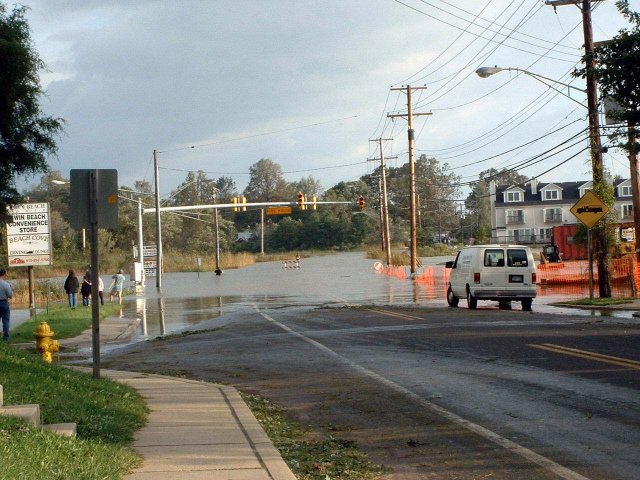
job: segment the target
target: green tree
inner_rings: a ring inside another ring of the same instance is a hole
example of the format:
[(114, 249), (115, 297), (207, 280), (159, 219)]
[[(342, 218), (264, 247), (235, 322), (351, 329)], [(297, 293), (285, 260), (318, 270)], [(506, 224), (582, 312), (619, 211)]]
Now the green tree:
[[(370, 176), (363, 176), (360, 180), (347, 182), (340, 182), (324, 192), (322, 198), (326, 201), (344, 201), (357, 203), (357, 199), (361, 195), (365, 197), (368, 206), (372, 206), (377, 198), (377, 193), (374, 197), (368, 181)], [(332, 207), (332, 210), (337, 211), (344, 210), (344, 206), (337, 205)], [(377, 192), (377, 184), (376, 182), (376, 190), (372, 190)]]
[(69, 179), (64, 177), (60, 171), (52, 170), (41, 176), (39, 184), (31, 187), (23, 192), (23, 196), (31, 202), (48, 202), (51, 210), (59, 212), (63, 219), (69, 222), (69, 204), (70, 192)]
[(299, 181), (290, 183), (290, 190), (294, 195), (298, 192), (304, 193), (307, 197), (310, 200), (313, 195), (319, 196), (322, 191), (322, 186), (320, 181), (310, 176), (307, 177), (302, 177)]
[(292, 195), (284, 178), (281, 166), (270, 159), (262, 159), (250, 167), (250, 178), (247, 186), (244, 191), (244, 195), (247, 197), (249, 202), (287, 201)]
[(217, 193), (217, 201), (220, 203), (229, 203), (232, 197), (237, 195), (237, 188), (234, 180), (230, 177), (222, 176), (217, 179), (214, 183)]
[(440, 237), (459, 229), (459, 219), (456, 215), (456, 199), (459, 193), (459, 177), (450, 171), (449, 167), (446, 163), (442, 165), (434, 158), (429, 158), (422, 154), (416, 162), (416, 187), (418, 212), (419, 231), (425, 232), (421, 235), (424, 239), (422, 243), (430, 243), (435, 235)]
[(269, 249), (275, 251), (292, 251), (300, 248), (301, 242), (300, 236), (303, 228), (303, 223), (299, 220), (294, 220), (289, 217), (285, 217), (276, 225), (272, 229), (267, 239), (267, 244)]
[(49, 203), (52, 238), (53, 247), (57, 248), (63, 245), (65, 246), (74, 245), (74, 249), (81, 245), (81, 237), (70, 227), (69, 208), (69, 199), (70, 193), (69, 184), (69, 180), (62, 175), (60, 171), (52, 170), (41, 176), (39, 184), (35, 185), (23, 192), (23, 196), (27, 202), (38, 202)]
[[(634, 130), (637, 138), (640, 121), (640, 14), (631, 10), (628, 0), (621, 0), (615, 3), (619, 11), (631, 24), (631, 29), (621, 29), (617, 35), (608, 41), (599, 43), (594, 50), (595, 62), (593, 72), (598, 82), (602, 97), (613, 100), (621, 108), (606, 113), (622, 123), (621, 127), (612, 132), (610, 136), (613, 140), (628, 151), (638, 154), (638, 147), (636, 142), (627, 142), (628, 133), (627, 124)], [(587, 68), (576, 70), (576, 75), (585, 78), (587, 73)]]
[(17, 175), (44, 172), (48, 169), (47, 156), (56, 153), (57, 149), (54, 136), (61, 133), (63, 120), (42, 114), (39, 103), (39, 98), (43, 93), (40, 83), (39, 70), (45, 67), (31, 41), (29, 26), (25, 17), (26, 7), (15, 7), (10, 13), (4, 4), (0, 3), (0, 175), (0, 215), (6, 215), (7, 206), (18, 202), (20, 197), (15, 184)]
[(466, 233), (466, 238), (474, 238), (481, 242), (488, 241), (491, 236), (490, 197), (489, 190), (489, 186), (492, 181), (498, 186), (524, 185), (528, 178), (514, 170), (504, 168), (500, 170), (490, 168), (480, 173), (478, 182), (474, 184), (470, 193), (465, 200), (465, 206), (467, 214), (463, 222), (463, 228)]

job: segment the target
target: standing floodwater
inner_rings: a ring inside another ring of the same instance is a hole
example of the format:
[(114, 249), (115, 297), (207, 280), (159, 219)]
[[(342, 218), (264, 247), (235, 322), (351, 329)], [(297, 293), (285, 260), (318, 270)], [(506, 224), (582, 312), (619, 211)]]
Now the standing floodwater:
[[(168, 273), (164, 275), (162, 293), (157, 292), (153, 278), (149, 278), (144, 291), (126, 298), (124, 308), (126, 316), (137, 316), (141, 321), (137, 339), (169, 334), (189, 328), (198, 328), (202, 323), (214, 320), (222, 315), (245, 310), (256, 305), (262, 308), (276, 308), (296, 306), (387, 305), (415, 305), (439, 307), (446, 307), (445, 291), (446, 286), (440, 275), (432, 282), (413, 281), (377, 273), (374, 269), (375, 260), (369, 259), (361, 252), (303, 258), (300, 261), (300, 268), (284, 269), (282, 262), (264, 262), (240, 269), (227, 269), (223, 275), (217, 275), (213, 272)], [(533, 309), (539, 311), (549, 311), (545, 303), (562, 300), (563, 296), (554, 295), (552, 289), (539, 289), (539, 296), (534, 301)], [(421, 259), (424, 267), (419, 274), (434, 266), (434, 271), (444, 271), (443, 263), (453, 257), (432, 257)], [(463, 301), (460, 308), (466, 308)], [(516, 310), (521, 307), (516, 303)]]
[[(168, 273), (163, 276), (163, 285), (161, 295), (156, 289), (154, 279), (148, 278), (144, 293), (127, 298), (125, 309), (143, 320), (140, 333), (146, 337), (168, 334), (219, 316), (224, 312), (250, 307), (257, 304), (274, 308), (281, 306), (304, 305), (396, 305), (432, 302), (442, 305), (444, 301), (443, 295), (437, 295), (438, 299), (422, 286), (413, 284), (410, 280), (403, 280), (376, 273), (373, 269), (374, 260), (366, 258), (365, 253), (357, 252), (304, 258), (300, 259), (300, 268), (282, 269), (282, 262), (264, 262), (240, 269), (226, 269), (223, 275), (217, 275), (213, 272)], [(447, 258), (439, 257), (430, 261), (442, 263)]]

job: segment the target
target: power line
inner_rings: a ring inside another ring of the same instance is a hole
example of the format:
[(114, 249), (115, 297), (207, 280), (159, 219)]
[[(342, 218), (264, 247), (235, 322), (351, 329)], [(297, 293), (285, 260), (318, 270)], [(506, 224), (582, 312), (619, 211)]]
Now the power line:
[[(551, 132), (543, 135), (535, 139), (500, 153), (487, 157), (483, 159), (472, 162), (458, 166), (452, 167), (448, 170), (454, 170), (485, 162), (520, 149), (530, 145), (540, 140), (558, 132), (570, 126), (579, 120), (577, 120)], [(582, 129), (579, 133), (574, 136), (569, 138), (574, 138), (578, 135), (584, 133), (587, 129)]]
[[(407, 4), (400, 0), (392, 0), (406, 7), (430, 18), (459, 30), (463, 28), (455, 25), (435, 16), (429, 14), (423, 11), (412, 6)], [(537, 53), (528, 50), (516, 47), (511, 45), (505, 44), (506, 47), (519, 51), (532, 54), (536, 54)], [(573, 63), (575, 60), (569, 60), (550, 56), (546, 58), (560, 61)], [(488, 39), (480, 35), (474, 34), (472, 35), (480, 36), (480, 38), (491, 41), (495, 43), (500, 43), (499, 41), (493, 40)]]
[[(545, 43), (553, 43), (553, 42), (542, 37), (538, 37), (522, 32), (514, 31), (514, 33), (517, 33), (525, 37), (531, 38)], [(473, 13), (466, 10), (445, 0), (441, 0), (441, 2), (448, 5), (469, 15), (474, 15)], [(571, 46), (557, 45), (563, 48), (570, 50), (574, 50), (574, 47)], [(431, 6), (440, 9), (437, 7), (424, 0), (420, 0), (421, 2)], [(480, 17), (480, 19), (491, 24), (495, 24), (496, 23)], [(502, 27), (511, 30), (505, 25), (500, 26)], [(533, 46), (539, 46), (532, 43), (529, 44)], [(545, 46), (540, 48), (546, 48)], [(562, 51), (558, 53), (563, 53)], [(446, 11), (441, 9), (439, 10)], [(569, 53), (566, 54), (570, 55)]]
[[(498, 35), (501, 32), (497, 31), (494, 34), (466, 64), (461, 67), (456, 73), (453, 78), (454, 78), (461, 74), (483, 54), (481, 63), (485, 60), (492, 54), (499, 49), (510, 36), (507, 36), (503, 39), (488, 52), (484, 54), (482, 53)], [(452, 86), (448, 83), (438, 88), (425, 99), (425, 102), (431, 99), (442, 90), (449, 87), (448, 90), (441, 94), (431, 101), (432, 103), (436, 101), (452, 91), (472, 75), (475, 70), (474, 69)], [(513, 13), (509, 16), (508, 21), (510, 21), (524, 4), (526, 0), (523, 0)], [(517, 24), (522, 25), (530, 14), (534, 7), (533, 6), (521, 21)], [(416, 104), (420, 106), (423, 104)]]
[[(306, 169), (283, 171), (283, 174), (297, 173), (301, 173), (315, 171), (332, 169), (337, 168), (344, 168), (357, 165), (366, 164), (366, 161), (360, 161), (352, 163), (336, 165)], [(206, 174), (221, 175), (250, 175), (250, 172), (226, 172), (212, 171), (198, 170), (198, 171)], [(162, 170), (182, 172), (192, 172), (192, 169), (182, 169), (167, 167), (158, 167)]]
[[(400, 82), (393, 84), (396, 86), (402, 84), (408, 83), (417, 75), (425, 70), (434, 63), (452, 47), (467, 31), (483, 11), (491, 4), (493, 0), (490, 0), (474, 18), (472, 22), (468, 22), (468, 26), (463, 29), (459, 34), (445, 49), (426, 65), (417, 72)], [(450, 58), (449, 60), (432, 72), (420, 78), (420, 80), (424, 79), (434, 74), (455, 59), (457, 55)], [(474, 42), (469, 42), (458, 54), (458, 55), (468, 48)]]
[(323, 125), (340, 121), (356, 118), (359, 116), (357, 115), (353, 115), (351, 116), (322, 122), (318, 122), (310, 124), (294, 127), (277, 130), (261, 133), (228, 139), (207, 143), (188, 146), (167, 150), (157, 152), (159, 153), (165, 153), (212, 146), (242, 140), (291, 131), (310, 127)]

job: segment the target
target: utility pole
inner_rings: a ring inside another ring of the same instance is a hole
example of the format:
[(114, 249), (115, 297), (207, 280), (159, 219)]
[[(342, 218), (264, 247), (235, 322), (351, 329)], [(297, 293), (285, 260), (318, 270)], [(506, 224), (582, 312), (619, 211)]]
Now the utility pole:
[[(584, 39), (587, 101), (591, 155), (593, 188), (597, 191), (598, 186), (602, 185), (604, 181), (604, 173), (598, 111), (597, 82), (593, 69), (594, 65), (594, 50), (591, 11), (591, 0), (547, 0), (546, 4), (555, 7), (565, 5), (576, 5), (581, 9), (583, 22), (583, 31)], [(610, 262), (609, 243), (605, 229), (596, 229), (595, 234), (596, 248), (598, 267), (599, 296), (609, 298), (612, 294), (612, 290), (610, 274)]]
[(393, 118), (398, 117), (406, 117), (408, 126), (407, 130), (408, 134), (409, 172), (410, 213), (410, 250), (411, 264), (410, 268), (411, 274), (415, 274), (417, 270), (417, 242), (416, 197), (415, 167), (414, 152), (415, 133), (413, 127), (413, 116), (431, 115), (431, 112), (419, 113), (413, 112), (412, 103), (412, 91), (417, 90), (426, 90), (427, 86), (417, 87), (412, 87), (408, 85), (404, 87), (393, 87), (389, 90), (405, 91), (407, 98), (407, 114), (387, 114), (387, 117)]
[(379, 199), (378, 197), (379, 205), (379, 215), (380, 227), (381, 247), (382, 251), (386, 251), (386, 244), (384, 224), (384, 210), (383, 205), (382, 184), (382, 180), (380, 174), (378, 177), (378, 183), (379, 191), (378, 189)]
[[(371, 141), (379, 143), (379, 147), (380, 155), (379, 159), (381, 163), (380, 185), (381, 197), (380, 207), (381, 213), (381, 226), (383, 242), (383, 248), (385, 252), (387, 266), (391, 265), (391, 244), (390, 227), (388, 207), (387, 185), (386, 178), (386, 172), (385, 159), (383, 149), (383, 141), (390, 141), (394, 139), (388, 139), (379, 138)], [(392, 157), (386, 157), (393, 159), (397, 158), (397, 156)], [(378, 160), (376, 159), (368, 159), (371, 160)]]
[(629, 121), (628, 126), (629, 159), (630, 163), (630, 174), (632, 197), (632, 208), (634, 220), (635, 246), (636, 259), (640, 262), (640, 177), (638, 169), (638, 153), (636, 129), (636, 123)]
[(156, 249), (157, 253), (156, 262), (156, 285), (157, 289), (161, 289), (162, 281), (162, 264), (163, 260), (162, 249), (161, 226), (160, 200), (159, 179), (158, 152), (154, 149), (153, 153), (154, 163), (155, 202), (156, 212)]

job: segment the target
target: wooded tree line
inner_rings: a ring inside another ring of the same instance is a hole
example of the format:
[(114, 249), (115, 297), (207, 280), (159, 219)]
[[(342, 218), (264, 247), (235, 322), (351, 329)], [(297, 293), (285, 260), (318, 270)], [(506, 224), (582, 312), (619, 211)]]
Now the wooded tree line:
[[(285, 180), (280, 165), (270, 159), (262, 159), (249, 168), (249, 182), (241, 193), (231, 177), (209, 178), (204, 171), (188, 172), (181, 183), (160, 203), (164, 206), (206, 205), (216, 203), (231, 203), (232, 198), (243, 194), (249, 203), (276, 201), (296, 202), (298, 192), (306, 193), (308, 202), (314, 194), (321, 201), (343, 201), (351, 204), (307, 206), (306, 211), (294, 206), (291, 216), (265, 216), (265, 251), (272, 252), (312, 249), (349, 249), (380, 243), (379, 186), (380, 168), (352, 182), (341, 182), (324, 191), (319, 180), (309, 176), (289, 183)], [(484, 172), (461, 208), (459, 178), (447, 166), (423, 155), (416, 162), (416, 187), (419, 211), (419, 244), (426, 245), (448, 238), (452, 241), (466, 242), (470, 237), (485, 241), (490, 234), (488, 183), (492, 178), (500, 184), (521, 182), (526, 179), (514, 172), (489, 170)], [(51, 209), (52, 239), (54, 249), (70, 253), (81, 249), (80, 235), (69, 226), (69, 181), (61, 172), (51, 171), (41, 177), (40, 183), (24, 191), (25, 202), (49, 202)], [(166, 250), (190, 253), (213, 253), (216, 245), (212, 210), (162, 213), (163, 245)], [(122, 186), (120, 192), (118, 229), (100, 232), (101, 247), (107, 251), (117, 249), (128, 251), (137, 243), (138, 200), (146, 207), (155, 207), (152, 184), (142, 180), (130, 186)], [(248, 207), (247, 211), (233, 212), (229, 209), (219, 210), (218, 221), (221, 250), (259, 252), (261, 245), (261, 209)], [(405, 164), (387, 170), (389, 207), (393, 243), (406, 246), (409, 236), (409, 167)], [(155, 215), (143, 214), (144, 244), (155, 244)], [(360, 194), (366, 198), (366, 208), (359, 212), (356, 203)]]

